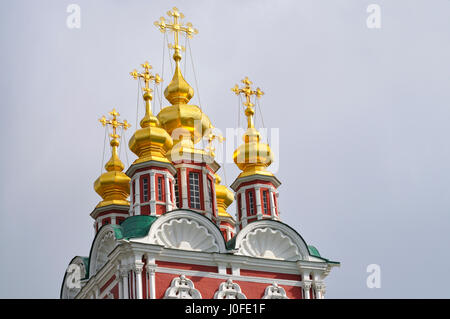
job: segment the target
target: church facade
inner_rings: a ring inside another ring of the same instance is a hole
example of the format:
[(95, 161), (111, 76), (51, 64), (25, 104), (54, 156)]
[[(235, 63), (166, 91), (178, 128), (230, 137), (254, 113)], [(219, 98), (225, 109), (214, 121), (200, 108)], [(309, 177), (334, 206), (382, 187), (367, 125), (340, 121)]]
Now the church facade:
[[(105, 166), (106, 171), (94, 182), (94, 189), (103, 198), (90, 215), (94, 220), (95, 237), (88, 256), (76, 256), (70, 262), (63, 280), (60, 297), (64, 299), (92, 298), (97, 299), (159, 299), (163, 298), (218, 299), (320, 299), (325, 297), (325, 280), (331, 269), (341, 264), (322, 257), (314, 246), (308, 245), (298, 232), (280, 220), (278, 187), (282, 184), (268, 169), (274, 157), (269, 145), (261, 141), (261, 136), (254, 124), (254, 101), (264, 94), (259, 88), (254, 89), (250, 80), (246, 78), (232, 89), (235, 94), (242, 96), (247, 125), (242, 144), (234, 151), (233, 160), (241, 171), (229, 188), (222, 184), (218, 173), (221, 166), (216, 162), (212, 143), (217, 137), (212, 132), (213, 125), (201, 108), (189, 103), (195, 92), (184, 79), (180, 65), (182, 48), (178, 38), (182, 34), (190, 38), (198, 32), (190, 23), (183, 24), (184, 15), (174, 8), (168, 12), (169, 20), (162, 18), (154, 24), (163, 32), (174, 33), (173, 53), (174, 65), (174, 76), (163, 93), (170, 104), (154, 116), (151, 104), (153, 99), (151, 83), (159, 84), (162, 80), (157, 74), (153, 75), (148, 61), (142, 65), (142, 70), (130, 72), (133, 78), (143, 82), (143, 98), (145, 105), (145, 114), (127, 146), (138, 157), (126, 170), (118, 155), (119, 138), (118, 129), (127, 129), (131, 126), (126, 121), (120, 122), (118, 111), (109, 112), (110, 118), (103, 117), (99, 120), (103, 125), (113, 127), (110, 141), (111, 157)], [(226, 210), (234, 200), (236, 205), (236, 213), (234, 218)], [(208, 148), (202, 149), (195, 146), (203, 139), (209, 140)]]

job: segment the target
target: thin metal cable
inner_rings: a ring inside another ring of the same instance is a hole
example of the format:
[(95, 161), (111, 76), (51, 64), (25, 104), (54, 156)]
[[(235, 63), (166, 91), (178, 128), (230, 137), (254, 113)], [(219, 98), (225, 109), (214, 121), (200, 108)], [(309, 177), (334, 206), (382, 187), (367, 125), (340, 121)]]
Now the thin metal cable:
[(239, 128), (241, 125), (240, 115), (242, 99), (240, 93), (238, 96), (238, 122), (237, 128)]
[[(173, 73), (173, 67), (171, 58), (170, 54), (170, 50), (168, 50), (168, 54), (171, 68), (171, 73)], [(169, 45), (166, 32), (164, 34), (165, 42), (167, 43), (167, 47)]]
[[(153, 93), (154, 91), (156, 95), (156, 99), (159, 101), (160, 101), (159, 97), (159, 93), (156, 86), (156, 82), (154, 82), (154, 84)], [(151, 110), (152, 114), (153, 114), (152, 104), (151, 106)], [(159, 109), (161, 110), (161, 102), (160, 105)]]
[[(186, 77), (186, 70), (187, 58), (185, 58), (184, 61), (184, 74)], [(187, 35), (185, 32), (185, 44), (184, 46), (186, 50), (187, 42)], [(187, 56), (187, 53), (186, 54)]]
[(194, 75), (194, 77), (196, 85), (197, 93), (199, 102), (199, 106), (202, 111), (202, 105), (200, 97), (199, 85), (198, 84), (197, 77), (195, 69), (193, 60), (191, 47), (190, 45), (190, 41), (187, 37), (187, 43), (189, 48), (189, 52), (191, 59), (192, 67)]
[[(260, 105), (259, 99), (256, 99), (257, 105), (259, 110), (262, 123), (263, 127), (267, 129), (264, 122), (262, 111)], [(268, 134), (266, 134), (266, 143), (269, 144)]]
[(226, 162), (225, 160), (223, 164), (224, 180), (225, 184), (224, 185), (228, 186), (227, 180), (226, 167)]
[(141, 87), (140, 78), (138, 78), (137, 95), (137, 100), (136, 117), (136, 122), (135, 126), (137, 129), (138, 125), (137, 126), (138, 121), (139, 109), (140, 93)]
[(160, 107), (160, 111), (162, 107), (162, 89), (165, 77), (164, 79), (164, 71), (165, 63), (165, 38), (163, 38), (163, 47), (162, 62), (162, 66), (161, 71), (162, 69), (161, 80), (162, 78), (161, 84), (159, 89)]
[(104, 162), (105, 152), (106, 147), (106, 143), (107, 131), (108, 127), (106, 124), (105, 128), (104, 145), (103, 149), (102, 162), (100, 172), (101, 175), (103, 171)]
[[(125, 135), (126, 135), (126, 131), (122, 126), (122, 133), (121, 138), (124, 140), (122, 141), (125, 146), (126, 138)], [(125, 147), (125, 151), (124, 149), (127, 165), (127, 167), (129, 167), (128, 152), (126, 147)]]

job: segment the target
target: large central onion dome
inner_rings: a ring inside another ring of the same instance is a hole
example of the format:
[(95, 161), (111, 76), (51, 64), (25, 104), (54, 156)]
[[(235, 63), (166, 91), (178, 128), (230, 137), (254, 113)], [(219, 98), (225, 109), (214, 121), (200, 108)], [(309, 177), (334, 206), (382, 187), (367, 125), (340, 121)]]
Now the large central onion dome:
[(172, 137), (175, 144), (182, 140), (184, 146), (191, 145), (191, 148), (201, 140), (206, 131), (210, 126), (210, 120), (202, 111), (198, 106), (187, 104), (195, 94), (192, 88), (183, 77), (180, 67), (181, 55), (181, 50), (184, 49), (179, 43), (179, 37), (180, 33), (184, 33), (188, 38), (192, 38), (192, 34), (197, 34), (198, 30), (193, 28), (191, 23), (184, 24), (181, 20), (184, 16), (175, 8), (167, 13), (174, 19), (172, 23), (166, 21), (164, 17), (154, 23), (162, 32), (171, 31), (174, 35), (174, 43), (170, 44), (170, 48), (174, 49), (175, 72), (171, 81), (164, 92), (165, 98), (173, 105), (163, 108), (157, 116), (161, 125)]

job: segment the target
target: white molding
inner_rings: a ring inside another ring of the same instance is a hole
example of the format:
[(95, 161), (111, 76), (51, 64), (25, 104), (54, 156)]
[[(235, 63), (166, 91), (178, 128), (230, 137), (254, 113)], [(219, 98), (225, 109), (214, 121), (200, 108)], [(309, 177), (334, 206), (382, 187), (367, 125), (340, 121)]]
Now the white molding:
[[(229, 279), (236, 281), (257, 283), (274, 284), (274, 278), (263, 277), (249, 276), (242, 276), (238, 274), (232, 274), (232, 275), (217, 273), (205, 272), (201, 271), (178, 269), (174, 268), (160, 267), (156, 267), (156, 273), (177, 274), (181, 272), (188, 276), (194, 277), (198, 277), (218, 279), (226, 280)], [(302, 281), (289, 280), (283, 279), (276, 279), (277, 282), (285, 286), (289, 286), (302, 287)]]
[(245, 295), (242, 292), (240, 287), (237, 283), (233, 283), (233, 280), (229, 278), (225, 281), (227, 282), (223, 282), (219, 285), (219, 289), (215, 292), (214, 297), (214, 299), (247, 299)]
[(223, 237), (220, 231), (210, 220), (199, 214), (193, 213), (189, 211), (178, 210), (161, 216), (153, 223), (147, 235), (140, 239), (134, 239), (131, 241), (151, 244), (162, 245), (168, 248), (209, 252), (226, 252), (226, 249)]
[(266, 287), (264, 295), (262, 298), (263, 299), (289, 299), (287, 296), (285, 289), (279, 286), (278, 283), (274, 282), (271, 286)]
[[(239, 232), (236, 236), (236, 241), (235, 248), (239, 254), (255, 257), (264, 257), (256, 251), (260, 251), (263, 255), (265, 253), (261, 251), (266, 246), (267, 255), (265, 257), (269, 257), (270, 244), (275, 244), (275, 239), (279, 242), (283, 240), (286, 242), (286, 249), (290, 249), (289, 246), (294, 245), (298, 250), (298, 258), (293, 257), (289, 257), (291, 261), (298, 260), (309, 260), (309, 251), (307, 245), (297, 233), (289, 227), (282, 223), (274, 221), (270, 219), (266, 219), (250, 223)], [(288, 256), (279, 251), (273, 251), (277, 248), (273, 247), (271, 251), (273, 254), (272, 258), (287, 258)], [(264, 229), (267, 236), (259, 236), (260, 238), (256, 238), (258, 234), (257, 229), (263, 231)], [(250, 239), (253, 235), (253, 240)], [(263, 240), (265, 242), (259, 242)]]
[(190, 279), (186, 278), (184, 274), (180, 275), (180, 276), (173, 279), (169, 288), (165, 291), (164, 299), (202, 299), (200, 292), (196, 289), (193, 283)]

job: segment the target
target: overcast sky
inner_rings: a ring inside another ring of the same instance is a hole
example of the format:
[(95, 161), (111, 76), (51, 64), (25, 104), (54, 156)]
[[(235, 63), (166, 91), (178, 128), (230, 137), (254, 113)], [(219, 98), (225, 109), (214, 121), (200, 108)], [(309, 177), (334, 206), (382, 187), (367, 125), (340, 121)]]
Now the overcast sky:
[[(136, 127), (137, 83), (127, 74), (146, 60), (168, 81), (172, 77), (167, 53), (163, 72), (163, 36), (152, 24), (175, 4), (200, 31), (190, 42), (199, 88), (195, 84), (189, 53), (186, 78), (196, 91), (191, 103), (199, 105), (199, 91), (203, 110), (218, 129), (235, 128), (239, 121), (237, 99), (230, 89), (246, 75), (266, 93), (261, 99), (264, 124), (269, 128), (279, 129), (279, 141), (270, 143), (277, 154), (279, 168), (276, 174), (283, 184), (279, 188), (282, 221), (294, 228), (325, 257), (342, 263), (341, 267), (332, 271), (327, 279), (327, 298), (411, 298), (450, 297), (449, 257), (450, 195), (450, 0), (382, 0), (204, 1), (29, 1), (10, 1), (0, 3), (0, 86), (1, 90), (0, 163), (0, 298), (58, 298), (64, 273), (71, 258), (76, 255), (88, 256), (94, 233), (91, 212), (100, 199), (93, 189), (93, 182), (101, 173), (104, 133), (98, 119), (115, 107), (133, 126), (127, 133), (127, 142)], [(81, 7), (81, 29), (68, 29), (66, 7), (73, 2)], [(381, 29), (368, 29), (366, 22), (369, 4), (379, 4), (381, 9)], [(366, 267), (371, 264), (381, 265), (381, 288), (368, 289)], [(225, 164), (226, 184), (230, 185), (239, 173), (234, 164)], [(124, 146), (121, 157), (127, 164)], [(128, 150), (129, 163), (135, 156)], [(256, 126), (263, 126), (259, 116)]]

